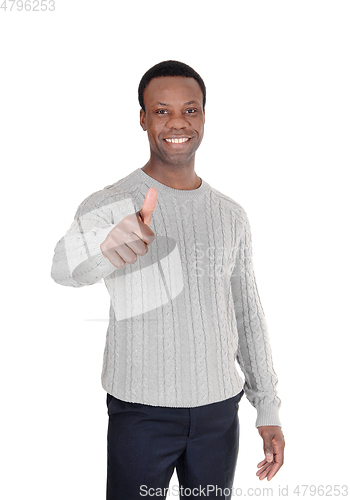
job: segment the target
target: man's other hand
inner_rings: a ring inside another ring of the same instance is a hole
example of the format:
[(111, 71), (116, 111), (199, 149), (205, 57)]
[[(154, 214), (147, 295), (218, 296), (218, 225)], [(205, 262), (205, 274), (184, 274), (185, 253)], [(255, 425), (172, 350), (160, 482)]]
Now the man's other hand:
[(258, 431), (263, 440), (263, 447), (265, 456), (264, 460), (257, 464), (258, 470), (256, 474), (261, 481), (267, 477), (268, 482), (274, 476), (284, 463), (284, 454), (285, 442), (281, 427), (277, 426), (259, 426)]

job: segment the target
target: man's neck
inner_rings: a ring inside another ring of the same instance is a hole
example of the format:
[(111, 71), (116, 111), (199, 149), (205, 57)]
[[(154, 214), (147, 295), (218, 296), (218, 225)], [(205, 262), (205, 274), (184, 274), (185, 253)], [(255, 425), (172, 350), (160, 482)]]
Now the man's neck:
[(189, 166), (178, 166), (171, 167), (164, 165), (160, 166), (160, 165), (153, 164), (149, 161), (140, 169), (142, 170), (151, 177), (163, 184), (174, 189), (187, 190), (193, 190), (199, 188), (202, 182), (201, 178), (194, 172), (194, 164)]

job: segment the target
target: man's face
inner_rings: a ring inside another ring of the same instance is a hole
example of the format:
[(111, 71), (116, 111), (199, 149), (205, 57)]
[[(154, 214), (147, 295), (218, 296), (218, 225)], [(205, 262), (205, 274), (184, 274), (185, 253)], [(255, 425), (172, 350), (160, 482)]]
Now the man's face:
[[(143, 130), (147, 131), (152, 155), (154, 155), (163, 162), (172, 165), (184, 165), (193, 157), (202, 140), (204, 133), (205, 114), (203, 108), (203, 94), (197, 81), (193, 78), (177, 76), (175, 77), (168, 76), (153, 78), (144, 91), (144, 98), (145, 112), (141, 109), (140, 116), (140, 123)], [(175, 140), (181, 142), (171, 142)]]

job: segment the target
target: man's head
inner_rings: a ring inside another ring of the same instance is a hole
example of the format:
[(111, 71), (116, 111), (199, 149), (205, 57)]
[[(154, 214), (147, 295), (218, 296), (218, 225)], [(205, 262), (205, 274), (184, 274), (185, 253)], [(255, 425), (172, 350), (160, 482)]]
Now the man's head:
[(206, 90), (202, 78), (190, 67), (180, 62), (174, 61), (165, 61), (150, 68), (142, 78), (139, 85), (140, 123), (144, 131), (147, 131), (151, 150), (151, 160), (172, 165), (183, 166), (194, 162), (194, 155), (202, 140), (204, 133)]
[(144, 98), (144, 91), (153, 78), (169, 76), (181, 76), (189, 78), (194, 78), (200, 86), (203, 96), (203, 100), (202, 104), (203, 110), (205, 109), (206, 99), (206, 88), (203, 80), (199, 74), (191, 67), (179, 61), (168, 60), (157, 64), (150, 68), (143, 76), (139, 84), (138, 93), (138, 97), (141, 108), (145, 111)]

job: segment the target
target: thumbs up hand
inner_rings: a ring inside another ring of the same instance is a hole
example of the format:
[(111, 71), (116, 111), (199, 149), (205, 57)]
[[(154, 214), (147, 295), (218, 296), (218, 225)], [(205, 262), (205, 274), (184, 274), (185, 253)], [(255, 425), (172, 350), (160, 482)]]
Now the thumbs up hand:
[(110, 232), (105, 240), (101, 243), (100, 248), (103, 255), (117, 268), (122, 268), (127, 264), (135, 264), (138, 255), (142, 256), (148, 252), (148, 245), (152, 243), (155, 238), (155, 234), (150, 228), (152, 214), (156, 208), (157, 202), (157, 188), (151, 187), (147, 192), (141, 209), (137, 212), (127, 216), (118, 223)]

